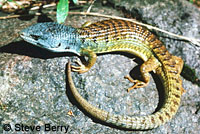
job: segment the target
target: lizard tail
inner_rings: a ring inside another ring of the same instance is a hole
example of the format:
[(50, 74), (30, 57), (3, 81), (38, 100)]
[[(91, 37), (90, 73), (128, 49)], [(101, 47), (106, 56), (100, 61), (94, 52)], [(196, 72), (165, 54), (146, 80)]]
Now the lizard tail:
[[(160, 76), (165, 89), (166, 95), (165, 101), (164, 104), (160, 110), (150, 115), (144, 116), (135, 116), (133, 117), (120, 115), (116, 115), (100, 109), (93, 106), (86, 101), (79, 93), (75, 87), (71, 75), (71, 71), (70, 60), (67, 65), (67, 72), (69, 85), (72, 93), (75, 98), (84, 110), (86, 110), (89, 114), (98, 119), (107, 123), (112, 124), (118, 127), (123, 128), (135, 130), (146, 130), (155, 128), (165, 123), (171, 119), (175, 114), (177, 111), (180, 104), (181, 96), (181, 95), (183, 91), (182, 85), (182, 81), (180, 80), (180, 76), (167, 70), (167, 69), (163, 71), (160, 67), (156, 70), (158, 75)], [(182, 67), (180, 67), (181, 71)], [(177, 58), (179, 57), (174, 57)], [(165, 74), (167, 73), (168, 75)]]

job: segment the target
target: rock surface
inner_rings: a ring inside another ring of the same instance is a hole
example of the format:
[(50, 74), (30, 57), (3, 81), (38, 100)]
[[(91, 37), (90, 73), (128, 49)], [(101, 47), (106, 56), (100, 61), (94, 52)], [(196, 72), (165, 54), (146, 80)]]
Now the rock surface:
[[(183, 77), (183, 86), (187, 92), (183, 95), (181, 105), (175, 117), (169, 122), (164, 125), (152, 130), (146, 131), (128, 131), (116, 129), (94, 121), (78, 107), (68, 90), (65, 73), (65, 66), (68, 60), (77, 58), (70, 54), (59, 54), (51, 53), (39, 48), (34, 47), (18, 38), (17, 35), (20, 30), (34, 23), (49, 19), (55, 21), (55, 16), (51, 16), (35, 17), (31, 18), (27, 21), (23, 19), (16, 19), (0, 20), (1, 37), (0, 47), (0, 132), (9, 133), (16, 133), (16, 124), (21, 124), (29, 126), (41, 126), (40, 133), (44, 133), (45, 124), (51, 124), (51, 126), (64, 126), (69, 127), (67, 132), (71, 134), (86, 133), (105, 133), (109, 134), (118, 133), (124, 134), (128, 133), (149, 134), (149, 133), (162, 134), (198, 133), (200, 130), (200, 101), (199, 97), (200, 89), (198, 83), (200, 76), (200, 53), (199, 48), (195, 47), (188, 42), (177, 40), (173, 38), (167, 38), (168, 34), (156, 33), (172, 54), (182, 57), (185, 62), (188, 66), (196, 71), (197, 80), (195, 84)], [(80, 74), (73, 73), (73, 77), (75, 84), (81, 95), (85, 98), (92, 104), (103, 109), (117, 114), (121, 114), (133, 116), (150, 114), (155, 111), (159, 101), (158, 92), (159, 88), (156, 76), (151, 79), (150, 83), (147, 87), (131, 91), (129, 94), (126, 90), (131, 84), (127, 80), (123, 79), (137, 63), (131, 60), (132, 57), (127, 57), (123, 55), (115, 54), (98, 55), (97, 62), (88, 73)], [(173, 1), (162, 0), (158, 1), (154, 0), (146, 0), (142, 1), (136, 0), (132, 1), (122, 0), (108, 0), (109, 5), (103, 6), (97, 2), (93, 6), (92, 11), (101, 13), (119, 16), (124, 16), (117, 8), (124, 8), (135, 16), (139, 16), (139, 20), (177, 34), (195, 38), (200, 38), (200, 10), (186, 1), (181, 0)], [(96, 21), (104, 19), (99, 17), (92, 16), (88, 17), (76, 15), (70, 15), (66, 21), (66, 25), (71, 25), (75, 27), (80, 27), (85, 21)], [(13, 130), (9, 132), (3, 131), (3, 125), (10, 124)], [(58, 130), (57, 133), (65, 132), (64, 128)], [(87, 11), (87, 6), (80, 10)], [(21, 129), (18, 133), (24, 133)], [(140, 65), (141, 60), (137, 60)]]

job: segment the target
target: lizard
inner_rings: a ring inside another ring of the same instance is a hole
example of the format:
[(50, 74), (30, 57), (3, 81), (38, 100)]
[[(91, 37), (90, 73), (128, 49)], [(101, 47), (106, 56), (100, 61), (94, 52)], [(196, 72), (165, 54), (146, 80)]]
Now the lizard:
[[(84, 56), (88, 58), (88, 60), (84, 62), (76, 61), (77, 66), (71, 65), (69, 60), (67, 67), (67, 75), (69, 86), (74, 97), (81, 106), (85, 110), (94, 117), (102, 121), (113, 125), (122, 128), (136, 130), (145, 130), (152, 129), (164, 124), (172, 119), (172, 118), (176, 113), (180, 105), (182, 93), (186, 91), (182, 86), (182, 81), (180, 75), (183, 65), (183, 60), (180, 58), (169, 53), (161, 41), (151, 32), (147, 28), (129, 21), (117, 19), (107, 19), (86, 25), (80, 28), (76, 28), (69, 26), (67, 26), (53, 22), (37, 23), (21, 31), (20, 36), (26, 41), (34, 45), (48, 50), (54, 52), (69, 52), (74, 53), (78, 56)], [(134, 80), (129, 76), (125, 76), (129, 81), (133, 83), (132, 87), (128, 88), (129, 91), (135, 88), (146, 87), (150, 80), (150, 76), (149, 72), (153, 71), (158, 75), (162, 82), (165, 94), (164, 102), (161, 108), (157, 111), (151, 114), (143, 116), (130, 116), (114, 114), (98, 108), (92, 105), (81, 96), (74, 85), (71, 75), (71, 71), (82, 73), (89, 71), (90, 69), (96, 62), (97, 54), (102, 53), (106, 53), (109, 52), (126, 52), (135, 55), (143, 60), (144, 62), (140, 67), (141, 75), (144, 80)]]

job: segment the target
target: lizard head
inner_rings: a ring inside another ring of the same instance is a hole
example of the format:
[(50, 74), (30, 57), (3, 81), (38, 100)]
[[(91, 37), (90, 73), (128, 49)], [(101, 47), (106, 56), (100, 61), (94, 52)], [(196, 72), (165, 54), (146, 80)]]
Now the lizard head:
[(37, 46), (48, 50), (54, 52), (71, 52), (76, 54), (79, 55), (80, 48), (81, 44), (81, 39), (80, 41), (79, 36), (76, 29), (72, 27), (59, 24), (55, 22), (47, 22), (45, 23), (38, 23), (31, 26), (25, 29), (20, 32), (20, 36), (26, 41), (32, 44)]

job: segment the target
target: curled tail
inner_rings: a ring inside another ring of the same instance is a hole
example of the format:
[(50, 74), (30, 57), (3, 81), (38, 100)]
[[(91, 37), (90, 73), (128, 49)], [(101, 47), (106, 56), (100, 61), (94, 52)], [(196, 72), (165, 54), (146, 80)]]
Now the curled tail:
[(179, 57), (173, 56), (175, 62), (174, 66), (179, 66), (181, 67), (176, 67), (177, 70), (172, 70), (167, 67), (164, 69), (160, 67), (156, 70), (157, 74), (160, 76), (165, 89), (166, 95), (165, 101), (164, 104), (160, 110), (150, 115), (144, 116), (132, 116), (134, 117), (119, 115), (112, 114), (108, 112), (97, 108), (88, 103), (79, 93), (75, 87), (71, 76), (71, 69), (70, 62), (68, 62), (67, 67), (67, 72), (69, 85), (72, 93), (75, 98), (82, 107), (83, 108), (90, 114), (94, 117), (102, 121), (112, 124), (121, 128), (124, 128), (136, 130), (143, 130), (152, 129), (157, 127), (165, 123), (171, 119), (175, 114), (177, 111), (180, 104), (181, 96), (183, 92), (182, 83), (181, 79), (180, 78), (180, 72), (182, 68), (182, 61)]

